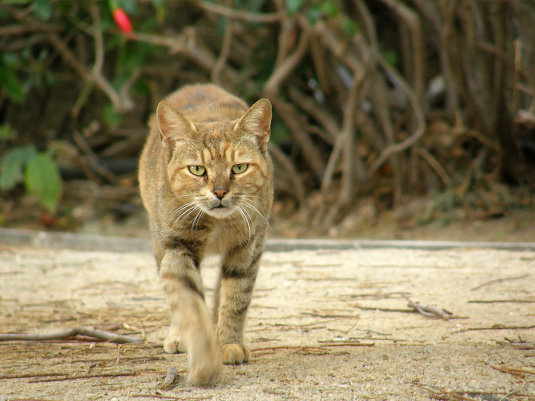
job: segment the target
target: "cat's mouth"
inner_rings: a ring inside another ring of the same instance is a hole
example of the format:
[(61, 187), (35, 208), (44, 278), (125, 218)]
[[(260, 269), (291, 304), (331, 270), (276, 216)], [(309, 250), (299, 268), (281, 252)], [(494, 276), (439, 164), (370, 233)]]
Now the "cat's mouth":
[(224, 203), (218, 203), (220, 204), (212, 205), (208, 206), (206, 212), (213, 217), (218, 218), (225, 218), (229, 216), (235, 212), (235, 208), (233, 204), (228, 205), (222, 204)]

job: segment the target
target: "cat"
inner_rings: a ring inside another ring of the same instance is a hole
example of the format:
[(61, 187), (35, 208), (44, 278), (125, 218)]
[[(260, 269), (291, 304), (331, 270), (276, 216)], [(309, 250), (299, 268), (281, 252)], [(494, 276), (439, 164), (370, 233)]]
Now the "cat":
[[(164, 342), (164, 350), (169, 353), (187, 352), (189, 369), (188, 381), (195, 385), (208, 385), (216, 382), (223, 364), (240, 364), (248, 361), (251, 353), (244, 344), (243, 333), (246, 313), (250, 303), (267, 232), (273, 199), (273, 166), (268, 151), (272, 110), (270, 100), (260, 99), (248, 109), (245, 102), (215, 85), (206, 84), (184, 86), (159, 103), (155, 114), (149, 120), (150, 132), (140, 158), (139, 179), (141, 197), (148, 213), (152, 243), (160, 278), (170, 306), (171, 322), (169, 333)], [(212, 319), (205, 303), (202, 280), (199, 269), (203, 258), (209, 253), (217, 253), (223, 258), (215, 293), (214, 309)]]

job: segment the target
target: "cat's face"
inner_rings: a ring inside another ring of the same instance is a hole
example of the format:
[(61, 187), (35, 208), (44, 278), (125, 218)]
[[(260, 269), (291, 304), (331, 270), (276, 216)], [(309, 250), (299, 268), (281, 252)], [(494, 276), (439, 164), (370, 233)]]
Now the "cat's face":
[(219, 219), (225, 218), (235, 213), (246, 214), (253, 212), (262, 204), (263, 188), (267, 185), (268, 171), (266, 152), (271, 116), (271, 108), (269, 102), (260, 101), (248, 110), (241, 119), (229, 122), (192, 123), (177, 111), (168, 105), (160, 105), (157, 113), (163, 143), (168, 149), (169, 159), (167, 169), (170, 187), (184, 209), (179, 212), (184, 217), (202, 215), (201, 212)]

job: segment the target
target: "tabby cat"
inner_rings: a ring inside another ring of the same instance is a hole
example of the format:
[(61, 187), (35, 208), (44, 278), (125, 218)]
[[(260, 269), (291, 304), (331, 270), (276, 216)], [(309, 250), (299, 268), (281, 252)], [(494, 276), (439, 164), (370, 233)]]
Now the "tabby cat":
[[(164, 350), (169, 353), (187, 352), (190, 372), (189, 381), (196, 385), (211, 384), (217, 380), (222, 364), (239, 364), (247, 362), (250, 354), (244, 343), (243, 333), (246, 313), (250, 303), (271, 212), (273, 192), (273, 167), (267, 148), (270, 135), (271, 105), (267, 99), (261, 99), (249, 108), (242, 100), (212, 84), (185, 86), (160, 102), (149, 123), (150, 132), (140, 159), (139, 178), (141, 195), (149, 216), (152, 243), (162, 283), (170, 305), (171, 323), (169, 333), (164, 342)], [(214, 252), (221, 255), (222, 264), (215, 294), (213, 320), (208, 313), (199, 268), (205, 255)]]

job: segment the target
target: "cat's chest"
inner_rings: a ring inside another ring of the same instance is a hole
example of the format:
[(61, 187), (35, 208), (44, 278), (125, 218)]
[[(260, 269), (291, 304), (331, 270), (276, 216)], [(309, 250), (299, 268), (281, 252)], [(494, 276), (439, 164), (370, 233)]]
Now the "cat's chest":
[(206, 238), (205, 250), (207, 254), (224, 254), (227, 250), (241, 240), (242, 234), (240, 228), (235, 225), (232, 225), (224, 221), (214, 226), (212, 230), (208, 234)]

